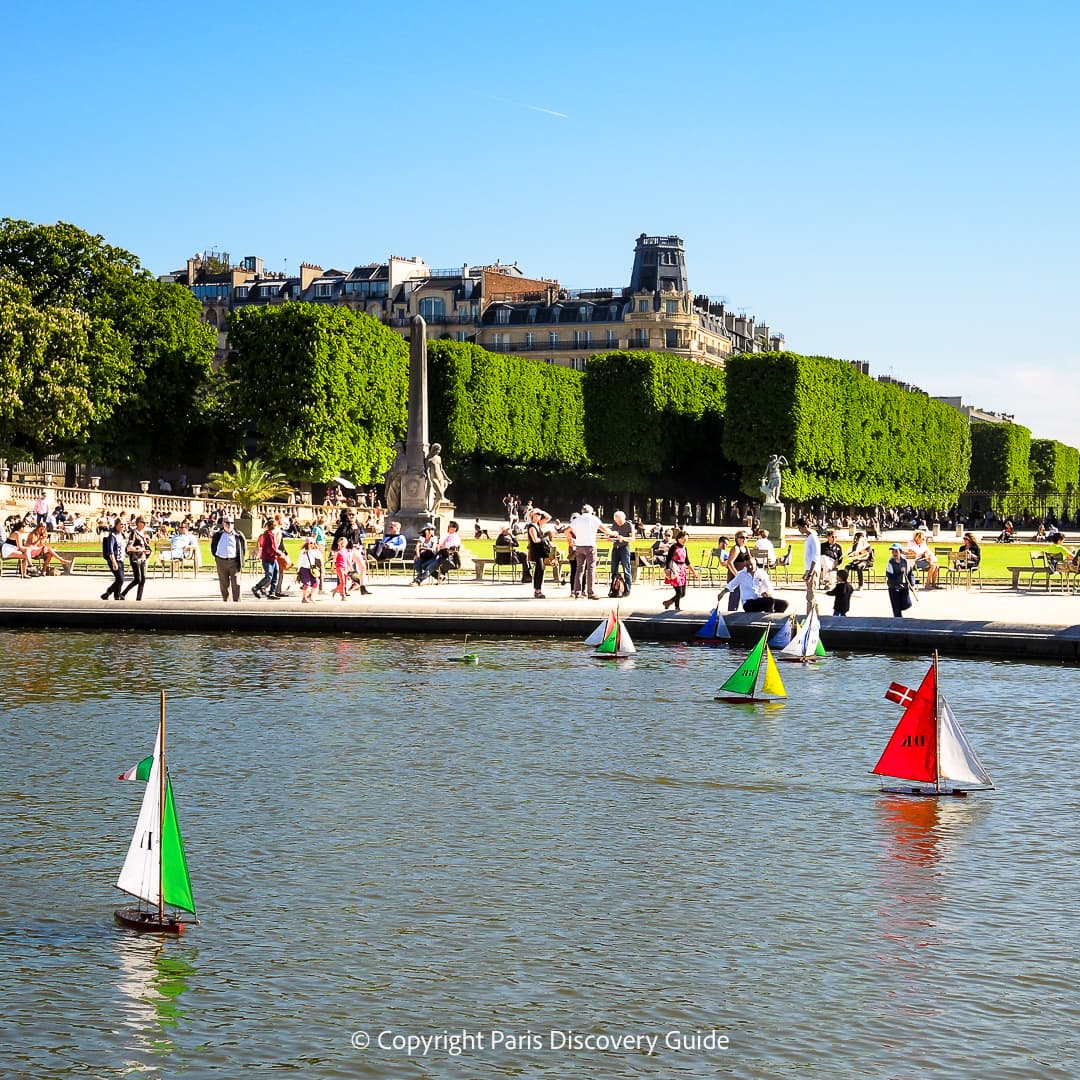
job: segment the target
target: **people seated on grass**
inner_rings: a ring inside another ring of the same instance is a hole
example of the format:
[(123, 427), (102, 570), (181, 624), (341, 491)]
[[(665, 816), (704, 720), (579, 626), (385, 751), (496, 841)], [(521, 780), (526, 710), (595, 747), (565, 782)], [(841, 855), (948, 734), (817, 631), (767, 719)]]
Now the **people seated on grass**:
[(846, 566), (849, 576), (852, 571), (856, 574), (858, 584), (853, 588), (862, 589), (864, 582), (864, 574), (873, 567), (874, 552), (862, 531), (856, 531), (846, 558)]
[(406, 538), (401, 532), (400, 522), (396, 520), (391, 520), (383, 537), (368, 549), (368, 556), (378, 562), (403, 558), (406, 548)]
[(512, 565), (517, 562), (521, 569), (521, 583), (530, 583), (531, 575), (528, 557), (524, 551), (519, 550), (519, 540), (509, 525), (505, 525), (501, 529), (494, 542), (494, 558), (497, 565)]
[(936, 556), (927, 544), (924, 532), (916, 529), (904, 552), (905, 557), (909, 562), (914, 570), (925, 572), (924, 590), (934, 589), (938, 588), (939, 565)]

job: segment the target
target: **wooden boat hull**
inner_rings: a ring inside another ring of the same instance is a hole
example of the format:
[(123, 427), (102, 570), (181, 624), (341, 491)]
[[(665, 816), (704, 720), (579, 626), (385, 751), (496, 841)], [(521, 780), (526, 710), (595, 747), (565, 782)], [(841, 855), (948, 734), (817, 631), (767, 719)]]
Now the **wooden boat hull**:
[(114, 916), (118, 924), (126, 928), (141, 932), (174, 934), (178, 935), (183, 932), (185, 925), (181, 919), (171, 915), (166, 915), (162, 920), (156, 911), (148, 911), (136, 908), (122, 908), (115, 911)]
[(746, 696), (717, 696), (713, 698), (716, 702), (728, 704), (750, 704), (783, 705), (782, 699), (773, 698)]
[(926, 788), (892, 786), (880, 788), (880, 793), (885, 794), (921, 797), (951, 797), (962, 798), (967, 797), (968, 793), (967, 789), (937, 790), (933, 788)]

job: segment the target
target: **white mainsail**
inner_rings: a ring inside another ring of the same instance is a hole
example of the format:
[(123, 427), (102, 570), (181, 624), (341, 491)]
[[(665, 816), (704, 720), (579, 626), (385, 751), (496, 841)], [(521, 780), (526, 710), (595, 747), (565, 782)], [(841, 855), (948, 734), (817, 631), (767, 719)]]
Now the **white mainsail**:
[(624, 622), (620, 619), (618, 622), (619, 631), (618, 640), (618, 646), (616, 650), (616, 656), (630, 656), (636, 654), (637, 649), (633, 642)]
[(160, 862), (159, 849), (162, 814), (161, 805), (161, 729), (160, 724), (153, 754), (153, 763), (144, 794), (135, 830), (116, 885), (121, 890), (156, 906), (160, 900)]
[(983, 767), (944, 696), (939, 696), (938, 768), (942, 780), (955, 784), (994, 787), (993, 782)]
[(788, 658), (797, 658), (801, 659), (814, 656), (820, 639), (820, 621), (815, 607), (805, 619), (792, 639), (781, 651), (779, 655)]

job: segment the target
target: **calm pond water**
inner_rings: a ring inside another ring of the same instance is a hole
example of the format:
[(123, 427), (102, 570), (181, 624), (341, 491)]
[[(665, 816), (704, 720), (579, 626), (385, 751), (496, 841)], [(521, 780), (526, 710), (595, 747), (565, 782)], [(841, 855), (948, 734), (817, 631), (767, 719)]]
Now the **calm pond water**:
[[(883, 692), (891, 680), (917, 685), (927, 659), (835, 655), (816, 668), (783, 667), (790, 698), (782, 708), (724, 707), (711, 698), (743, 651), (646, 645), (631, 662), (596, 661), (583, 646), (545, 639), (478, 643), (479, 666), (449, 664), (462, 642), (434, 639), (194, 636), (0, 632), (8, 662), (0, 753), (0, 965), (4, 973), (0, 1075), (16, 1077), (238, 1077), (245, 1066), (315, 1077), (891, 1077), (1070, 1078), (1078, 1076), (1077, 929), (1077, 721), (1075, 669), (957, 660), (942, 661), (942, 686), (999, 790), (940, 803), (879, 795), (869, 772), (900, 714)], [(114, 882), (135, 822), (141, 789), (115, 777), (152, 750), (160, 686), (168, 690), (170, 762), (202, 923), (178, 940), (145, 939), (113, 926)]]

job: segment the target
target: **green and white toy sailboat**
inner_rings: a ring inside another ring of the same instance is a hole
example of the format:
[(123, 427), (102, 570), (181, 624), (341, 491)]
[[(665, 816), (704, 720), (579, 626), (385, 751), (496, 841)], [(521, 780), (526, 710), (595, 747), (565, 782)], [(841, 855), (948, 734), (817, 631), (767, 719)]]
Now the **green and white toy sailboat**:
[[(714, 699), (719, 702), (733, 704), (754, 703), (770, 703), (787, 696), (778, 668), (767, 643), (767, 630), (738, 669), (720, 688), (721, 694)], [(764, 696), (755, 696), (756, 686), (763, 669), (764, 673), (761, 689)], [(726, 692), (729, 696), (722, 696)]]
[(141, 901), (140, 906), (117, 909), (114, 916), (121, 925), (138, 931), (181, 934), (185, 927), (182, 913), (190, 914), (197, 924), (197, 914), (170, 779), (165, 760), (166, 726), (165, 694), (162, 690), (161, 697), (159, 729), (153, 754), (122, 774), (120, 780), (146, 781), (146, 787), (134, 833), (116, 887)]
[(793, 637), (777, 654), (777, 659), (785, 661), (806, 662), (824, 658), (827, 654), (821, 641), (820, 632), (820, 620), (815, 607), (799, 626)]
[(594, 656), (624, 658), (634, 655), (637, 650), (625, 625), (619, 617), (617, 612), (613, 612), (610, 617), (606, 633), (595, 649)]

